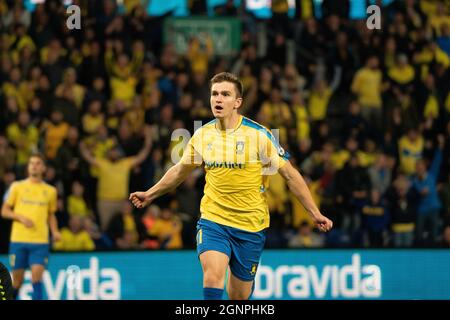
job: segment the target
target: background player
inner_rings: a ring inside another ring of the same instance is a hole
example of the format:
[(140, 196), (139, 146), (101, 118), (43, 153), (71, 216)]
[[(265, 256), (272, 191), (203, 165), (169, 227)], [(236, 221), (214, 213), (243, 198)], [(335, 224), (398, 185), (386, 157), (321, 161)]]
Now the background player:
[(182, 159), (165, 174), (157, 184), (145, 192), (133, 192), (129, 198), (136, 207), (141, 208), (149, 204), (155, 199), (178, 186), (196, 166), (204, 164), (206, 172), (205, 194), (201, 202), (201, 218), (198, 223), (197, 231), (197, 249), (204, 274), (203, 283), (205, 299), (222, 299), (227, 267), (231, 271), (228, 278), (227, 292), (230, 299), (248, 299), (252, 292), (257, 268), (265, 241), (265, 230), (269, 225), (269, 215), (265, 192), (267, 188), (267, 175), (279, 172), (287, 182), (289, 188), (304, 206), (321, 232), (332, 229), (332, 221), (322, 215), (313, 200), (309, 190), (301, 175), (288, 161), (288, 155), (277, 143), (269, 130), (255, 122), (237, 113), (242, 104), (242, 84), (238, 78), (229, 73), (219, 73), (211, 79), (211, 108), (215, 119), (195, 132), (184, 152)]
[(49, 250), (49, 228), (52, 235), (53, 241), (57, 241), (61, 238), (55, 215), (57, 207), (57, 192), (56, 188), (44, 182), (43, 177), (46, 167), (43, 156), (39, 154), (33, 154), (29, 159), (27, 168), (28, 174), (28, 178), (23, 180), (14, 182), (5, 196), (5, 200), (1, 212), (3, 217), (13, 220), (10, 242), (10, 260), (13, 276), (13, 280), (14, 298), (16, 298), (24, 279), (24, 274), (27, 267), (31, 267), (33, 289), (32, 300), (41, 300), (43, 297), (42, 276), (48, 262)]

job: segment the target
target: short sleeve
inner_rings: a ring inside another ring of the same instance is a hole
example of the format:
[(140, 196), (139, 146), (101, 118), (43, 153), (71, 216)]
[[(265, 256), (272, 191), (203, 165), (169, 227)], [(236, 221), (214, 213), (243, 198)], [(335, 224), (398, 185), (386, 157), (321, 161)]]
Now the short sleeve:
[(185, 148), (184, 149), (183, 154), (180, 160), (181, 163), (186, 165), (190, 165), (199, 166), (203, 163), (203, 158), (201, 154), (202, 146), (202, 136), (200, 132), (198, 132), (202, 130), (198, 130), (189, 140)]
[(14, 207), (18, 196), (18, 186), (16, 182), (15, 182), (13, 183), (12, 183), (9, 189), (5, 194), (4, 199), (5, 203), (12, 207)]
[(261, 161), (266, 169), (264, 174), (276, 174), (280, 168), (282, 168), (288, 161), (290, 157), (289, 153), (284, 150), (278, 142), (270, 131), (266, 130), (261, 130), (259, 136), (259, 154)]

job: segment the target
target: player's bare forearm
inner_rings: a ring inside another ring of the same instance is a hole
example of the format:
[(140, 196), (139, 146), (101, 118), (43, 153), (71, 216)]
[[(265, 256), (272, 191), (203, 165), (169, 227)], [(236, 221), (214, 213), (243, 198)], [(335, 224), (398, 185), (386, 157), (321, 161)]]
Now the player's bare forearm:
[(148, 190), (144, 192), (138, 191), (130, 194), (129, 199), (133, 204), (136, 208), (142, 208), (150, 204), (154, 200), (159, 197), (176, 188), (187, 176), (194, 168), (196, 166), (185, 165), (180, 162), (168, 170), (164, 176), (160, 180), (160, 181)]
[(51, 233), (54, 234), (59, 232), (58, 223), (57, 224), (57, 219), (54, 213), (50, 213), (48, 218), (48, 222)]
[(302, 204), (313, 219), (315, 219), (321, 216), (320, 210), (315, 203), (313, 199), (310, 191), (306, 183), (300, 173), (288, 162), (288, 163), (279, 170), (280, 173), (284, 178), (290, 190), (294, 195)]
[(333, 222), (322, 214), (313, 199), (310, 191), (306, 183), (300, 173), (288, 162), (280, 169), (279, 168), (279, 172), (283, 177), (285, 179), (290, 190), (303, 205), (309, 214), (320, 231), (326, 232), (330, 230), (333, 226)]
[(187, 176), (194, 168), (194, 166), (190, 166), (179, 163), (167, 170), (165, 175), (161, 178), (159, 182), (145, 192), (147, 198), (150, 202), (159, 197), (169, 192), (174, 189), (180, 184), (182, 183)]

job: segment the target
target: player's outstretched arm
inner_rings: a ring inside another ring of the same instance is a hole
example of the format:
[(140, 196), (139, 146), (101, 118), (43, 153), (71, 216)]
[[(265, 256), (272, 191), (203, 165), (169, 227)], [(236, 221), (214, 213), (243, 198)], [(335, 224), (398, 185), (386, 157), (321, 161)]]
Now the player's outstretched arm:
[(160, 180), (160, 181), (148, 190), (146, 191), (135, 192), (130, 194), (129, 199), (133, 204), (136, 208), (142, 208), (150, 204), (154, 200), (159, 197), (176, 188), (180, 184), (181, 184), (188, 175), (196, 166), (184, 164), (180, 161), (180, 162), (170, 168)]
[(289, 161), (283, 166), (279, 170), (279, 172), (286, 181), (288, 186), (290, 190), (295, 196), (303, 205), (309, 214), (320, 231), (324, 231), (325, 232), (331, 230), (333, 223), (332, 221), (323, 215), (321, 213), (314, 201), (307, 185), (300, 173), (293, 167)]

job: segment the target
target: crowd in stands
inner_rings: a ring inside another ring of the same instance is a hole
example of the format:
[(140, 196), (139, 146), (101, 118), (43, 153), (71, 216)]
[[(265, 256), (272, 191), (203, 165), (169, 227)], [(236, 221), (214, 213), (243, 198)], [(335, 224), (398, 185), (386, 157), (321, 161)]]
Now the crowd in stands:
[[(186, 52), (179, 52), (172, 42), (163, 42), (163, 22), (171, 13), (159, 17), (149, 16), (140, 0), (125, 1), (122, 11), (114, 0), (73, 0), (81, 9), (81, 30), (68, 30), (65, 21), (67, 15), (62, 1), (47, 0), (32, 12), (26, 10), (21, 0), (0, 0), (0, 194), (4, 195), (12, 181), (25, 178), (28, 156), (39, 149), (47, 159), (46, 181), (58, 188), (58, 217), (63, 239), (54, 244), (54, 250), (77, 251), (89, 250), (174, 249), (195, 248), (195, 228), (205, 181), (202, 168), (196, 169), (179, 188), (142, 210), (134, 209), (127, 200), (130, 191), (145, 190), (157, 182), (172, 164), (171, 153), (177, 142), (170, 139), (174, 129), (185, 128), (193, 133), (195, 120), (204, 124), (212, 119), (209, 103), (209, 78), (218, 72), (229, 71), (239, 76), (244, 86), (243, 114), (271, 129), (278, 129), (280, 144), (291, 154), (291, 161), (302, 173), (323, 213), (335, 222), (331, 233), (321, 234), (314, 229), (304, 207), (290, 194), (281, 175), (271, 175), (267, 195), (271, 216), (266, 245), (270, 248), (305, 247), (450, 247), (450, 1), (396, 1), (381, 7), (382, 25), (380, 30), (367, 28), (366, 21), (349, 19), (349, 1), (322, 1), (322, 18), (316, 18), (312, 0), (296, 0), (298, 11), (294, 18), (287, 17), (287, 1), (272, 0), (273, 19), (260, 20), (245, 10), (245, 6), (235, 7), (232, 0), (216, 8), (216, 15), (239, 18), (242, 22), (241, 49), (236, 55), (224, 56), (214, 52), (213, 39), (192, 38)], [(10, 222), (2, 219), (0, 223), (1, 251), (7, 251)], [(188, 1), (192, 14), (206, 14), (205, 1)]]

